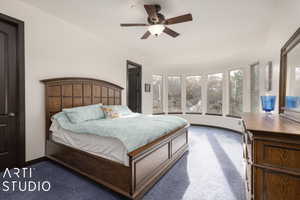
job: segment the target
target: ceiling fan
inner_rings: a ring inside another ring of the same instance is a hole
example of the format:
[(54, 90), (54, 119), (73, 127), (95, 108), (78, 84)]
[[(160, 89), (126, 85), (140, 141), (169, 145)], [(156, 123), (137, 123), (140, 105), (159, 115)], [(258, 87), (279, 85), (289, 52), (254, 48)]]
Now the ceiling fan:
[(149, 24), (139, 23), (124, 24), (120, 24), (122, 28), (123, 27), (127, 27), (142, 26), (148, 27), (148, 29), (146, 33), (140, 38), (142, 39), (146, 39), (151, 35), (155, 35), (156, 37), (158, 36), (163, 32), (175, 38), (180, 34), (167, 27), (167, 25), (171, 25), (185, 22), (192, 21), (193, 19), (191, 14), (187, 14), (168, 19), (165, 19), (164, 15), (160, 13), (159, 13), (161, 9), (161, 6), (157, 4), (151, 5), (147, 4), (149, 5), (144, 5), (144, 7), (148, 15), (148, 16), (147, 20)]

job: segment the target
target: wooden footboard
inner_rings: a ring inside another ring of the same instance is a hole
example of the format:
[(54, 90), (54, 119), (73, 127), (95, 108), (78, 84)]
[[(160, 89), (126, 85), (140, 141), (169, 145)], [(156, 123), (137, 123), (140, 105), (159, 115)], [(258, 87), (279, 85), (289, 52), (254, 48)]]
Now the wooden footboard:
[(46, 152), (46, 156), (50, 159), (63, 165), (107, 187), (116, 192), (126, 196), (132, 199), (139, 199), (160, 179), (188, 149), (188, 134), (187, 127), (183, 127), (160, 138), (155, 141), (140, 148), (128, 154), (130, 166), (126, 166), (88, 153), (80, 150), (69, 147), (51, 140), (47, 140)]
[(133, 180), (131, 193), (134, 198), (140, 197), (152, 186), (153, 186), (158, 179), (179, 159), (188, 148), (188, 134), (187, 127), (186, 127), (173, 132), (172, 132), (157, 140), (153, 142), (130, 153), (129, 154), (131, 162), (132, 170), (133, 170), (132, 175)]

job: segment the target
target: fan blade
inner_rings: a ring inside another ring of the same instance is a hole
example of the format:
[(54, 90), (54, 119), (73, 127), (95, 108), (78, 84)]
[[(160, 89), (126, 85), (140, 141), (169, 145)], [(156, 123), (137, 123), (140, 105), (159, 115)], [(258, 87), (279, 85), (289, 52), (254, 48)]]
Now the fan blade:
[(148, 24), (136, 23), (135, 24), (133, 23), (131, 24), (120, 24), (121, 27), (125, 27), (138, 26), (148, 26)]
[(142, 39), (147, 39), (151, 34), (148, 30), (141, 38)]
[(180, 34), (167, 27), (164, 27), (166, 28), (162, 31), (165, 33), (175, 38), (176, 37), (180, 35)]
[(158, 18), (155, 5), (151, 5), (147, 4), (149, 5), (144, 5), (144, 7), (146, 11), (150, 18), (158, 19)]
[(184, 15), (172, 18), (165, 20), (165, 24), (168, 25), (180, 23), (191, 21), (193, 20), (192, 16), (191, 14), (187, 14), (185, 15)]

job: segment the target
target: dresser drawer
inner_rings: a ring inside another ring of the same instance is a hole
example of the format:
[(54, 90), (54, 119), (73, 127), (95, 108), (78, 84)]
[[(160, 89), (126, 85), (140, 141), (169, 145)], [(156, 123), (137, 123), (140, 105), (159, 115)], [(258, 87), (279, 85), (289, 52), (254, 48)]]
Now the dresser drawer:
[(300, 198), (300, 178), (299, 176), (289, 175), (282, 173), (280, 173), (276, 171), (263, 169), (261, 168), (255, 168), (256, 179), (254, 182), (255, 191), (254, 192), (254, 199), (257, 200), (299, 200)]
[(266, 165), (279, 168), (283, 168), (289, 170), (300, 172), (300, 149), (299, 145), (294, 144), (290, 144), (278, 142), (259, 140), (257, 140), (254, 147), (255, 151), (255, 163), (262, 165)]

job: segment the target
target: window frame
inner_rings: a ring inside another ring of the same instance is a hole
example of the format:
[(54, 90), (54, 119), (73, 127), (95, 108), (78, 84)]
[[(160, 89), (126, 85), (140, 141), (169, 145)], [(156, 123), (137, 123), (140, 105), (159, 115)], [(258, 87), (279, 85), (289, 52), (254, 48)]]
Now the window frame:
[(264, 91), (267, 92), (272, 92), (273, 88), (273, 76), (274, 66), (272, 61), (270, 61), (265, 65), (264, 72), (264, 80), (265, 78), (264, 87)]
[[(184, 108), (185, 114), (191, 114), (202, 115), (203, 113), (204, 108), (203, 101), (204, 98), (203, 97), (204, 81), (204, 76), (206, 75), (202, 74), (188, 74), (184, 75), (184, 103), (183, 101), (184, 105)], [(193, 76), (195, 77), (200, 76), (201, 78), (200, 82), (201, 86), (201, 99), (202, 103), (201, 112), (188, 112), (187, 109), (186, 105), (187, 101), (187, 89), (186, 91), (187, 85), (187, 77), (193, 77)]]
[[(258, 112), (256, 113), (260, 112), (261, 103), (260, 100), (261, 93), (263, 88), (259, 85), (261, 82), (262, 71), (261, 70), (261, 66), (259, 62), (255, 63), (250, 65), (249, 77), (250, 77), (249, 81), (250, 97), (249, 101), (250, 105), (250, 112)], [(252, 68), (255, 68), (253, 67), (257, 67), (258, 73), (257, 79), (258, 83), (258, 98), (256, 98), (258, 104), (257, 106), (257, 110), (254, 110), (252, 104), (252, 99), (253, 101), (252, 94)]]
[[(226, 81), (225, 77), (226, 75), (224, 74), (228, 73), (228, 68), (224, 73), (224, 71), (222, 72), (218, 71), (220, 72), (215, 72), (207, 73), (206, 76), (207, 80), (206, 78), (206, 90), (205, 88), (206, 94), (206, 111), (205, 115), (222, 116), (224, 115), (224, 97), (225, 93), (224, 86), (224, 81)], [(222, 74), (222, 85), (221, 90), (222, 88), (222, 96), (221, 113), (216, 113), (208, 112), (208, 106), (209, 108), (208, 102), (209, 104), (208, 98), (209, 100), (208, 96), (209, 97), (208, 92), (209, 86), (208, 88), (209, 78), (210, 75), (214, 75), (216, 74)]]
[[(243, 112), (250, 112), (251, 106), (251, 97), (250, 93), (251, 85), (251, 67), (252, 65), (241, 66), (237, 67), (227, 67), (223, 70), (217, 70), (213, 69), (206, 72), (184, 73), (169, 73), (165, 72), (153, 74), (151, 75), (157, 75), (163, 78), (162, 84), (163, 92), (163, 113), (152, 113), (155, 114), (180, 114), (193, 115), (197, 116), (204, 115), (220, 116), (227, 117), (240, 118), (240, 116), (235, 116), (230, 113), (230, 75), (231, 71), (241, 70), (243, 74), (243, 95), (242, 100), (243, 104), (242, 106)], [(222, 113), (212, 113), (208, 112), (209, 102), (208, 102), (210, 94), (208, 94), (209, 88), (208, 89), (209, 81), (209, 76), (213, 75), (216, 74), (222, 74), (222, 106)], [(201, 76), (201, 97), (202, 105), (201, 112), (189, 112), (186, 107), (187, 101), (186, 97), (187, 95), (187, 78), (193, 76)], [(181, 102), (180, 111), (176, 112), (170, 112), (169, 107), (169, 77), (176, 77), (180, 78), (180, 88)], [(261, 71), (259, 71), (259, 75), (261, 75)], [(260, 80), (260, 76), (256, 77)], [(261, 90), (261, 88), (258, 89)]]
[[(183, 114), (183, 92), (184, 94), (183, 87), (183, 80), (182, 82), (184, 75), (180, 74), (167, 74), (166, 77), (166, 105), (167, 103), (166, 108), (167, 112), (165, 113), (172, 114)], [(181, 102), (180, 111), (176, 112), (170, 112), (169, 109), (169, 77), (180, 77), (180, 94), (181, 98), (180, 96)]]
[(242, 84), (243, 82), (242, 90), (243, 94), (242, 95), (242, 112), (244, 112), (245, 108), (245, 97), (244, 99), (245, 93), (245, 87), (246, 89), (245, 85), (246, 71), (244, 68), (231, 68), (227, 70), (228, 79), (227, 82), (228, 92), (227, 97), (228, 103), (227, 107), (228, 109), (228, 113), (226, 115), (227, 117), (240, 118), (241, 118), (241, 116), (235, 115), (231, 113), (230, 112), (230, 73), (231, 71), (235, 71), (239, 70), (242, 71), (243, 75), (243, 77)]
[[(164, 104), (165, 98), (165, 81), (164, 83), (165, 79), (164, 81), (165, 78), (163, 74), (152, 74), (151, 79), (152, 77), (152, 85), (151, 83), (152, 87), (152, 114), (154, 115), (165, 114), (165, 102)], [(154, 93), (153, 80), (153, 76), (161, 76), (162, 80), (162, 95), (161, 93), (162, 99), (162, 112), (154, 112), (153, 105), (154, 107), (154, 98), (153, 91)]]

